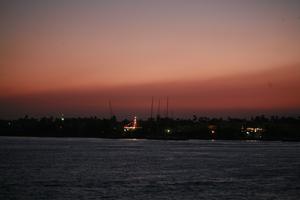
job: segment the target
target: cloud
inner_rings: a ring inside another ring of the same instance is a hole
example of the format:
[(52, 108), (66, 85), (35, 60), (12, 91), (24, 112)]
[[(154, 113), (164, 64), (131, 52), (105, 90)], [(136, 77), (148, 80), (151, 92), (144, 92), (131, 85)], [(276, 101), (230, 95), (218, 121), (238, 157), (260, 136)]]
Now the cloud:
[(156, 111), (159, 98), (161, 103), (161, 112), (164, 113), (166, 105), (166, 97), (168, 96), (170, 100), (170, 110), (180, 115), (184, 115), (192, 113), (212, 113), (216, 114), (221, 113), (242, 113), (246, 111), (250, 113), (256, 113), (264, 111), (272, 112), (283, 111), (287, 112), (300, 110), (300, 66), (296, 65), (291, 67), (287, 66), (250, 74), (239, 74), (211, 79), (204, 81), (180, 81), (153, 83), (138, 85), (127, 85), (115, 87), (98, 87), (76, 88), (58, 91), (48, 91), (25, 95), (6, 97), (2, 97), (0, 100), (1, 117), (14, 116), (21, 116), (25, 114), (36, 115), (54, 115), (62, 112), (67, 114), (76, 116), (83, 115), (87, 116), (91, 115), (104, 116), (109, 116), (108, 100), (111, 100), (115, 114), (125, 117), (138, 113), (143, 116), (148, 116), (150, 111), (151, 97), (153, 96), (155, 100), (155, 111)]

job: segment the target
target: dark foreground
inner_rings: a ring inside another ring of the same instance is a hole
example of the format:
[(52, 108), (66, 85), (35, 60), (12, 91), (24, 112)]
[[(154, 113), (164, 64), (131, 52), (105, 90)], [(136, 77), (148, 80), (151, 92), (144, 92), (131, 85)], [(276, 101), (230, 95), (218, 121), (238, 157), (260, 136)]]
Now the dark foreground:
[(300, 143), (288, 142), (234, 141), (202, 141), (196, 140), (176, 141), (142, 140), (124, 139), (120, 140), (98, 139), (60, 138), (22, 138), (0, 137), (0, 199), (124, 199), (234, 199), (300, 199)]
[(146, 120), (137, 120), (139, 128), (133, 131), (124, 131), (124, 126), (131, 122), (128, 120), (118, 121), (115, 116), (109, 119), (101, 119), (96, 117), (84, 118), (60, 118), (46, 117), (38, 119), (26, 116), (22, 118), (14, 120), (0, 120), (0, 136), (20, 136), (43, 137), (58, 137), (103, 138), (128, 138), (151, 139), (197, 139), (208, 140), (212, 139), (223, 140), (249, 140), (247, 139), (263, 140), (300, 141), (300, 117), (283, 117), (273, 116), (268, 118), (263, 115), (254, 117), (250, 119), (240, 119), (227, 117), (229, 119), (216, 118), (198, 117), (194, 115), (192, 119), (155, 118), (150, 118)]

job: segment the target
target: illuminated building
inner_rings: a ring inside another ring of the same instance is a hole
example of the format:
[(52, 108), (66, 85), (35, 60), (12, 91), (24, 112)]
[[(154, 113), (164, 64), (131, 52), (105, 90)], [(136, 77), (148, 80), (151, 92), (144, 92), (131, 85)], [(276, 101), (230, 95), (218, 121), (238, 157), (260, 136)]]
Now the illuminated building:
[(245, 136), (247, 137), (245, 138), (258, 139), (262, 138), (262, 136), (265, 131), (265, 129), (260, 127), (246, 127), (242, 126), (241, 131), (241, 133)]

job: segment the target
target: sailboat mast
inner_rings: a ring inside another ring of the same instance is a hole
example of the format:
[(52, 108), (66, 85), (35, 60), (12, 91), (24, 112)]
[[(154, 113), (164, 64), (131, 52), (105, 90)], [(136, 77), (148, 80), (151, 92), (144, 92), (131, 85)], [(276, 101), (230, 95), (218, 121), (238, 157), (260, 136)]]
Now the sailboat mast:
[(112, 108), (111, 100), (109, 100), (108, 104), (109, 102), (109, 106), (110, 116), (112, 118), (114, 116)]
[(169, 97), (167, 97), (166, 111), (166, 118), (168, 118), (169, 110)]
[(154, 118), (153, 117), (153, 108), (154, 98), (152, 96), (151, 107), (151, 114), (150, 119)]
[(158, 101), (157, 115), (158, 119), (160, 116), (160, 98)]

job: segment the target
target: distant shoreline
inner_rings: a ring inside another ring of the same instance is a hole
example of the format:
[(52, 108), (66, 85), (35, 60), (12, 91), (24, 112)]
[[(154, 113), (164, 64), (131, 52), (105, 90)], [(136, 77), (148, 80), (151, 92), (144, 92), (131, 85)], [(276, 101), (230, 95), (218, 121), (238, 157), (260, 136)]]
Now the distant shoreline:
[(283, 117), (273, 116), (269, 118), (262, 115), (249, 119), (227, 118), (229, 119), (200, 117), (195, 116), (191, 119), (183, 119), (161, 118), (160, 117), (143, 120), (135, 119), (135, 121), (125, 120), (121, 121), (117, 121), (115, 115), (109, 119), (101, 119), (96, 117), (84, 118), (60, 118), (46, 117), (37, 119), (26, 116), (26, 117), (14, 120), (0, 120), (0, 136), (13, 136), (36, 137), (52, 137), (59, 138), (63, 137), (70, 138), (98, 138), (121, 139), (130, 139), (134, 138), (139, 139), (166, 140), (187, 140), (191, 139), (202, 140), (251, 140), (274, 141), (300, 141), (300, 117)]

